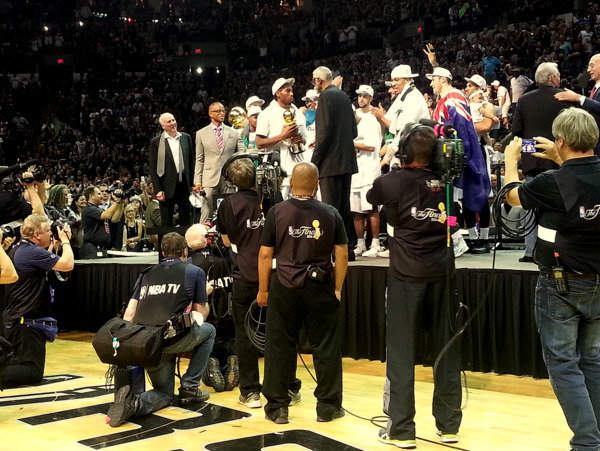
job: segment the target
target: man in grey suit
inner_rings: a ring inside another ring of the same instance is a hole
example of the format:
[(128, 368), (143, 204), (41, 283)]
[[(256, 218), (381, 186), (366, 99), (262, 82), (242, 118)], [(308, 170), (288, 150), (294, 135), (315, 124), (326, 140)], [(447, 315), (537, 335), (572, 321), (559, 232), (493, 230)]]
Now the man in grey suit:
[(205, 222), (212, 217), (214, 209), (214, 200), (220, 194), (234, 192), (234, 187), (221, 176), (222, 167), (229, 157), (237, 151), (247, 151), (239, 135), (233, 128), (224, 125), (225, 111), (223, 104), (216, 102), (209, 105), (208, 111), (211, 123), (196, 132), (196, 160), (193, 192), (204, 190), (206, 197), (201, 213), (200, 222)]
[(194, 153), (192, 140), (189, 134), (177, 132), (177, 123), (173, 115), (169, 113), (163, 113), (158, 120), (164, 132), (151, 140), (149, 146), (149, 157), (150, 175), (156, 196), (159, 202), (161, 218), (161, 225), (166, 226), (174, 226), (173, 220), (174, 206), (178, 205), (179, 219), (179, 224), (183, 226), (191, 225), (189, 194), (192, 180), (192, 169), (194, 162)]

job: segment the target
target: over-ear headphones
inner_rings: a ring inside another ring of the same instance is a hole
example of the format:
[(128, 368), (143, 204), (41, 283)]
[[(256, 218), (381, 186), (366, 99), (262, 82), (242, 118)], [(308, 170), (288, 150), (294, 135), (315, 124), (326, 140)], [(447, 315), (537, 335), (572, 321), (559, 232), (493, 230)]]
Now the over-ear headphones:
[(416, 123), (409, 123), (405, 126), (398, 144), (398, 149), (395, 156), (401, 160), (403, 165), (408, 165), (413, 163), (414, 159), (414, 153), (412, 149), (407, 146), (412, 135), (418, 131), (430, 128), (430, 127)]
[(250, 154), (246, 153), (235, 153), (231, 156), (230, 156), (224, 164), (221, 171), (221, 176), (227, 181), (231, 182), (231, 179), (228, 171), (229, 167), (235, 160), (243, 158), (246, 158), (254, 162), (254, 160)]

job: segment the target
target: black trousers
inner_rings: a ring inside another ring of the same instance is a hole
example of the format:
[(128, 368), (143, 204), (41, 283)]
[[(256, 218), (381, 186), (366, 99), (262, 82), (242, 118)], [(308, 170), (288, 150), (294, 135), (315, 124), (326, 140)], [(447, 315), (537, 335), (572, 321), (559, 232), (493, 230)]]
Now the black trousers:
[(336, 208), (342, 218), (348, 239), (348, 245), (351, 250), (357, 245), (357, 238), (350, 206), (350, 195), (352, 174), (342, 174), (337, 176), (324, 177), (319, 180), (321, 196), (322, 201)]
[(11, 342), (15, 351), (15, 356), (10, 362), (2, 374), (2, 387), (7, 388), (26, 385), (35, 385), (42, 381), (44, 372), (46, 353), (46, 340), (40, 332), (34, 330), (23, 324), (17, 323), (10, 328), (4, 327), (4, 337)]
[(245, 319), (251, 305), (256, 298), (258, 287), (246, 286), (234, 282), (233, 287), (233, 297), (232, 310), (235, 332), (235, 348), (238, 358), (240, 378), (239, 385), (241, 394), (245, 396), (253, 392), (260, 393), (261, 388), (258, 363), (259, 355), (258, 349), (253, 345), (249, 339), (245, 329)]
[(334, 412), (341, 408), (342, 400), (342, 371), (340, 306), (334, 292), (334, 284), (332, 280), (322, 283), (308, 279), (303, 287), (293, 289), (283, 286), (279, 281), (276, 273), (272, 273), (270, 283), (266, 330), (265, 367), (263, 393), (267, 400), (265, 411), (267, 415), (272, 414), (280, 408), (288, 406), (290, 399), (288, 390), (291, 377), (290, 368), (295, 367), (297, 346), (300, 328), (304, 325), (309, 342), (313, 350), (313, 361), (318, 382), (314, 394), (317, 399), (317, 415), (323, 418), (331, 418)]
[(175, 192), (172, 197), (167, 198), (163, 201), (159, 201), (159, 207), (161, 218), (161, 226), (174, 226), (173, 217), (175, 205), (178, 207), (179, 219), (179, 224), (182, 226), (186, 226), (191, 225), (191, 205), (189, 200), (190, 188), (185, 181), (182, 182), (177, 182)]
[[(414, 440), (416, 436), (415, 421), (414, 371), (416, 348), (424, 343), (427, 349), (427, 353), (434, 361), (453, 335), (450, 324), (454, 319), (457, 308), (457, 301), (454, 292), (454, 280), (434, 283), (409, 283), (390, 276), (388, 280), (388, 287), (386, 313), (386, 343), (387, 359), (386, 372), (390, 387), (389, 405), (383, 406), (390, 416), (387, 426), (388, 433), (391, 438), (399, 440)], [(438, 430), (444, 433), (457, 433), (462, 420), (460, 368), (456, 350), (457, 343), (454, 343), (443, 356), (434, 375), (434, 389), (432, 411)]]

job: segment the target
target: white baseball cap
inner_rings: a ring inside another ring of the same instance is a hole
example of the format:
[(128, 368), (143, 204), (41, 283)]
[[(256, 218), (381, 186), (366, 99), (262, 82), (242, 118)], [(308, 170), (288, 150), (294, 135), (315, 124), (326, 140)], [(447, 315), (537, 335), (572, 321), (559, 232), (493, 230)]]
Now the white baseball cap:
[(419, 76), (419, 74), (413, 73), (409, 65), (398, 65), (392, 70), (390, 78), (393, 80), (394, 79), (400, 78), (405, 79), (411, 79)]
[(255, 95), (248, 98), (245, 105), (246, 107), (246, 111), (253, 103), (257, 103), (258, 105), (262, 105), (266, 102), (264, 100), (259, 98), (259, 97)]
[(287, 79), (282, 77), (278, 79), (273, 83), (272, 88), (272, 93), (273, 95), (286, 84), (294, 85), (295, 79), (293, 78), (287, 78)]
[(262, 110), (260, 107), (261, 106), (254, 105), (249, 108), (247, 112), (247, 116), (249, 117), (251, 116), (260, 114)]
[(302, 101), (309, 101), (307, 100), (313, 101), (317, 100), (319, 96), (319, 93), (314, 89), (310, 89), (306, 91), (306, 94), (303, 98), (302, 96)]
[(356, 92), (358, 94), (369, 95), (367, 96), (373, 97), (374, 95), (374, 91), (372, 87), (368, 85), (360, 85)]
[(435, 67), (433, 73), (429, 74), (426, 74), (426, 77), (431, 80), (434, 76), (444, 77), (449, 79), (452, 80), (452, 76), (451, 72), (447, 69), (437, 66), (439, 67)]
[(487, 83), (485, 79), (480, 75), (473, 75), (473, 76), (469, 78), (465, 78), (466, 81), (472, 83), (476, 85), (482, 89), (486, 89), (487, 87)]
[(494, 80), (491, 84), (491, 86), (497, 87), (500, 86), (500, 82), (498, 80)]

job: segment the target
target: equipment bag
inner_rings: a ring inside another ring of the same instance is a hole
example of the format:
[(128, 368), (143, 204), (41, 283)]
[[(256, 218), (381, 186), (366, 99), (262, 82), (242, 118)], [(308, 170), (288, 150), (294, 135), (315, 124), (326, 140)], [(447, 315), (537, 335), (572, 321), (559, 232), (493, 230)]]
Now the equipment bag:
[(163, 349), (163, 338), (167, 326), (147, 326), (132, 323), (119, 317), (115, 317), (102, 326), (95, 335), (92, 344), (100, 360), (104, 363), (122, 366), (156, 367), (160, 362)]

